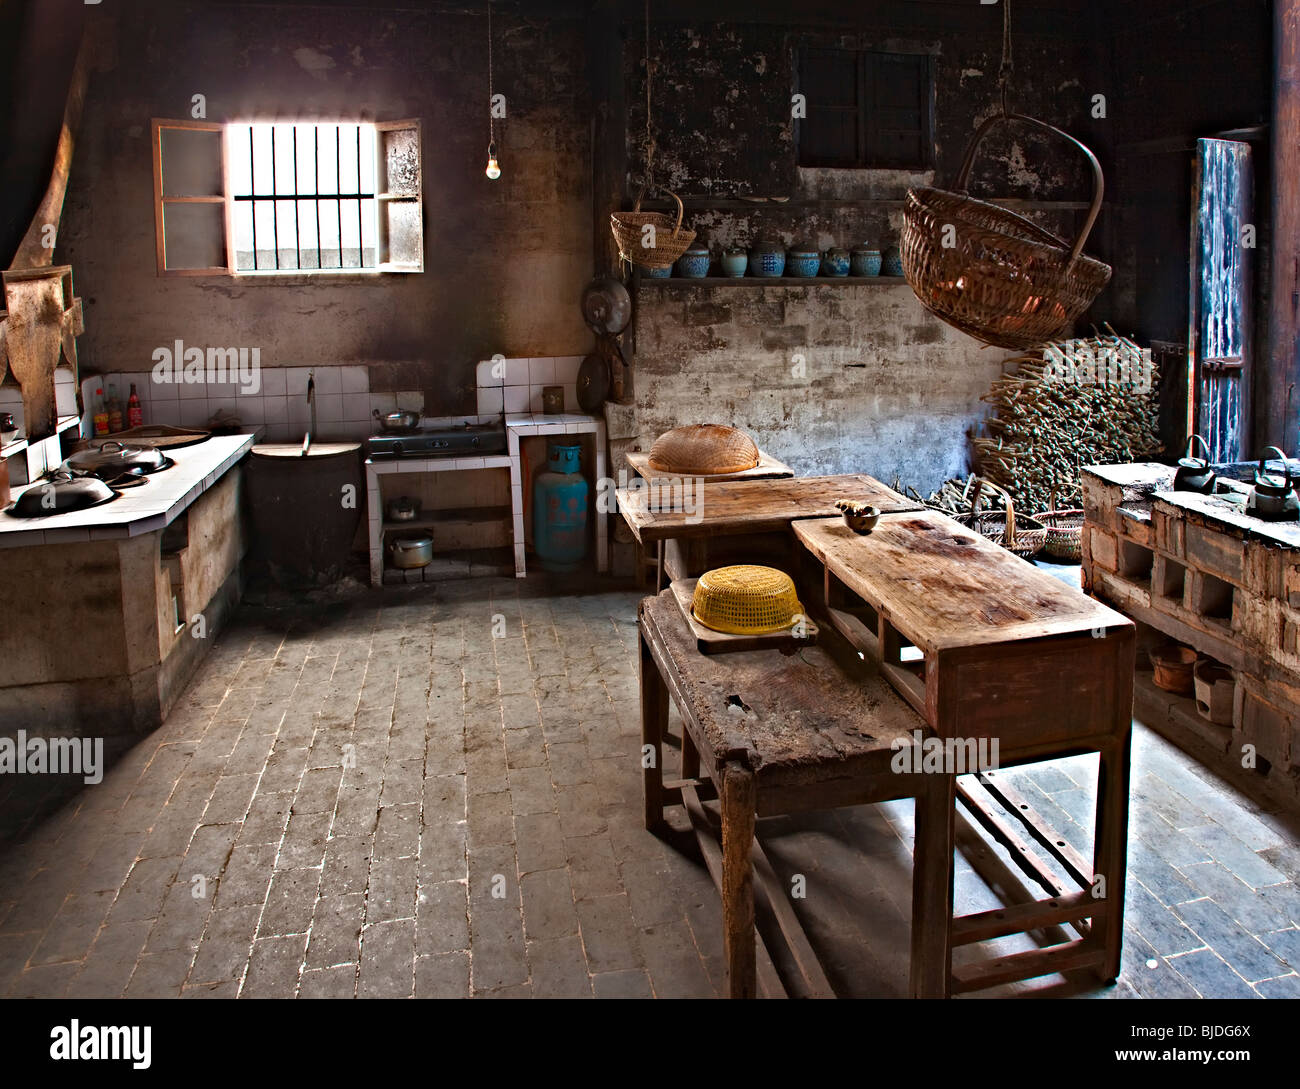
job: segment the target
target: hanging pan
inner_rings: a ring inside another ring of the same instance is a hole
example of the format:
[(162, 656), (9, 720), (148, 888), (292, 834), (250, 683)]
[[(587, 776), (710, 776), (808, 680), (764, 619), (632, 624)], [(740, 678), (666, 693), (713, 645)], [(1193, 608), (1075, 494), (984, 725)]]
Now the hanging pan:
[(632, 307), (630, 296), (625, 286), (618, 280), (612, 277), (597, 277), (584, 288), (581, 300), (581, 307), (584, 319), (589, 327), (598, 335), (618, 335), (625, 330), (631, 319)]
[[(990, 345), (1021, 351), (1061, 337), (1090, 305), (1111, 277), (1111, 267), (1081, 253), (1102, 206), (1104, 177), (1095, 155), (1083, 143), (1056, 127), (1026, 115), (1004, 112), (987, 119), (979, 128), (969, 146), (952, 191), (927, 187), (911, 189), (907, 194), (901, 248), (905, 276), (923, 306), (946, 323)], [(999, 206), (969, 196), (966, 191), (977, 150), (990, 130), (1006, 120), (1027, 124), (1071, 142), (1086, 158), (1093, 178), (1093, 192), (1085, 223), (1071, 245), (1024, 217)]]

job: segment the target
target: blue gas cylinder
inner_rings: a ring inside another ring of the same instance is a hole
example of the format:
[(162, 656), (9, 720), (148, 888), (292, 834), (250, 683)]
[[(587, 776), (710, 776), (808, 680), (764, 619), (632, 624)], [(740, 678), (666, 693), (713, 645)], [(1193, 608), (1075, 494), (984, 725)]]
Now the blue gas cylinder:
[(549, 444), (547, 467), (536, 474), (533, 486), (533, 525), (534, 547), (544, 570), (567, 571), (576, 568), (587, 554), (588, 481), (580, 473), (580, 446), (557, 442)]

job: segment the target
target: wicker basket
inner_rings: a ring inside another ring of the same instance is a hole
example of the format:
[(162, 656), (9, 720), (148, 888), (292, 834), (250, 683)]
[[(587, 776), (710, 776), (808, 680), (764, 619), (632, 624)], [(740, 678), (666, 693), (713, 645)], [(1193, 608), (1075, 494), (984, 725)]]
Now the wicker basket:
[[(1049, 531), (1039, 520), (1015, 512), (1011, 495), (999, 486), (981, 478), (977, 480), (972, 499), (972, 513), (956, 518), (959, 522), (1025, 559), (1031, 559), (1044, 548)], [(981, 492), (985, 487), (1004, 496), (1006, 511), (991, 510), (982, 512), (978, 510)]]
[(759, 464), (760, 454), (754, 440), (744, 432), (729, 426), (717, 424), (699, 424), (676, 428), (663, 434), (652, 444), (648, 460), (649, 467), (657, 473), (693, 476), (722, 475), (750, 470)]
[(1081, 558), (1081, 542), (1084, 519), (1083, 509), (1057, 509), (1054, 496), (1051, 505), (1052, 509), (1035, 514), (1033, 518), (1047, 527), (1047, 534), (1044, 551), (1049, 557), (1068, 562), (1079, 562)]
[[(660, 212), (640, 212), (641, 196), (637, 196), (632, 212), (611, 213), (611, 228), (622, 259), (639, 266), (652, 269), (668, 268), (680, 257), (696, 238), (695, 232), (681, 228), (684, 209), (680, 198), (674, 193), (668, 192), (678, 206), (676, 218)], [(647, 225), (654, 225), (654, 246), (646, 246), (643, 228)]]
[[(908, 190), (901, 246), (905, 276), (923, 306), (945, 322), (985, 343), (1019, 351), (1059, 338), (1090, 305), (1111, 277), (1111, 267), (1081, 253), (1103, 203), (1104, 181), (1098, 160), (1087, 147), (1060, 129), (1022, 114), (998, 114), (983, 123), (972, 140), (952, 191), (926, 187)], [(1087, 220), (1072, 246), (1015, 212), (968, 196), (965, 191), (977, 147), (994, 124), (1006, 120), (1022, 121), (1063, 137), (1084, 152), (1093, 172), (1094, 190)]]
[(804, 612), (791, 577), (778, 569), (752, 565), (739, 565), (709, 570), (699, 577), (693, 596), (692, 613), (698, 622), (713, 630), (736, 635), (761, 635), (789, 629)]

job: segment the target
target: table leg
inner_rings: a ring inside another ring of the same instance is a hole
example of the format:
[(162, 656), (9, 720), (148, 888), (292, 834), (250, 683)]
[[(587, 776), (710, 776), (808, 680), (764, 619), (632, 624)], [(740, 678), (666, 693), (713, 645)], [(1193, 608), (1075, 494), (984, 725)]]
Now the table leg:
[(700, 766), (699, 755), (689, 731), (683, 723), (681, 754), (681, 777), (685, 780), (699, 778)]
[(663, 741), (668, 719), (668, 691), (643, 633), (639, 638), (640, 652), (640, 703), (643, 745), (641, 752), (643, 768), (644, 820), (646, 829), (655, 831), (664, 825), (663, 773)]
[(664, 542), (661, 540), (657, 542), (656, 563), (656, 578), (655, 591), (657, 595), (663, 588), (664, 566)]
[(1098, 786), (1094, 839), (1094, 883), (1097, 877), (1104, 879), (1104, 887), (1094, 886), (1094, 895), (1101, 894), (1107, 904), (1107, 912), (1097, 930), (1107, 957), (1096, 972), (1105, 983), (1113, 983), (1119, 976), (1121, 965), (1128, 829), (1131, 729), (1112, 747), (1099, 753)]
[(756, 941), (753, 878), (751, 855), (756, 817), (756, 794), (753, 772), (734, 761), (722, 769), (722, 818), (724, 947), (730, 998), (752, 998), (756, 996)]
[(951, 967), (951, 929), (953, 910), (956, 783), (955, 775), (925, 774), (920, 776), (923, 781), (915, 803), (913, 895), (911, 947), (911, 993), (914, 998), (949, 998)]

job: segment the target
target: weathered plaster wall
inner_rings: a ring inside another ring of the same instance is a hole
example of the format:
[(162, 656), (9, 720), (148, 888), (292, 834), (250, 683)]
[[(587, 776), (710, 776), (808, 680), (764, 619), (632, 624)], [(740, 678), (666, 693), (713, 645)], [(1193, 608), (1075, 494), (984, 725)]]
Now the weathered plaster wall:
[[(577, 298), (591, 265), (589, 118), (581, 25), (575, 20), (495, 19), (496, 90), (507, 93), (508, 117), (497, 129), (504, 176), (495, 183), (484, 178), (487, 132), (486, 20), (405, 9), (137, 3), (120, 7), (116, 65), (92, 81), (56, 260), (73, 264), (78, 292), (86, 299), (86, 332), (79, 346), (89, 371), (146, 369), (153, 349), (181, 337), (187, 344), (260, 347), (263, 366), (368, 364), (373, 390), (424, 389), (430, 414), (475, 413), (474, 363), (497, 351), (509, 357), (568, 355), (587, 351), (592, 340), (578, 313)], [(150, 133), (152, 117), (188, 117), (193, 93), (206, 94), (208, 120), (358, 117), (423, 120), (425, 273), (277, 282), (223, 277), (158, 278), (155, 272)]]
[[(987, 29), (901, 34), (884, 20), (873, 30), (871, 14), (859, 13), (853, 33), (795, 26), (678, 24), (651, 27), (652, 55), (659, 60), (652, 87), (657, 180), (693, 200), (687, 223), (716, 251), (771, 235), (786, 244), (807, 239), (821, 249), (867, 242), (883, 247), (897, 242), (902, 225), (902, 199), (910, 185), (951, 183), (975, 126), (996, 111), (1001, 19), (990, 19)], [(763, 447), (801, 473), (865, 471), (928, 489), (968, 469), (968, 439), (985, 415), (981, 399), (1008, 353), (984, 347), (925, 314), (908, 287), (821, 283), (807, 287), (707, 287), (671, 282), (639, 289), (636, 347), (636, 440), (643, 447), (673, 425), (710, 421), (732, 423), (753, 433)], [(810, 170), (798, 168), (789, 101), (797, 86), (794, 53), (801, 43), (931, 53), (936, 61), (934, 171)], [(1091, 195), (1082, 157), (1069, 146), (1020, 126), (995, 130), (982, 147), (971, 186), (974, 193), (1042, 201), (1081, 200)], [(1015, 106), (1088, 139), (1097, 58), (1086, 38), (1022, 36), (1018, 41)], [(629, 191), (635, 193), (644, 169), (643, 35), (637, 25), (627, 43)], [(1027, 213), (1062, 236), (1071, 237), (1080, 218), (1075, 210), (1039, 209)], [(789, 196), (786, 204), (709, 207), (709, 203), (749, 194)]]

